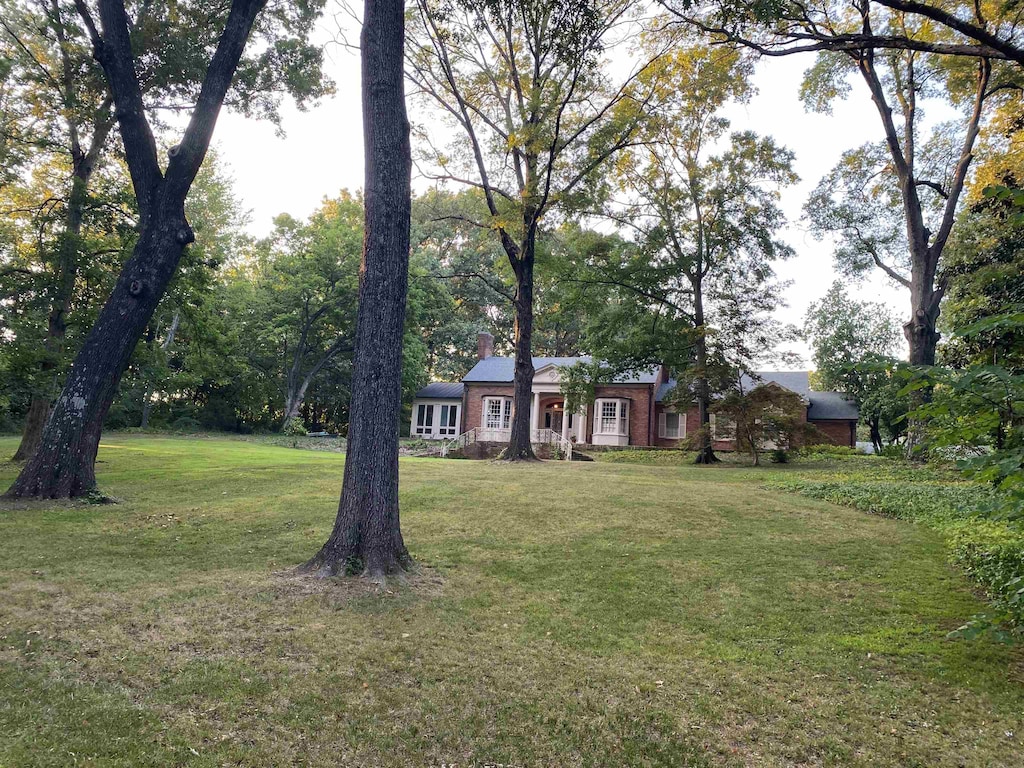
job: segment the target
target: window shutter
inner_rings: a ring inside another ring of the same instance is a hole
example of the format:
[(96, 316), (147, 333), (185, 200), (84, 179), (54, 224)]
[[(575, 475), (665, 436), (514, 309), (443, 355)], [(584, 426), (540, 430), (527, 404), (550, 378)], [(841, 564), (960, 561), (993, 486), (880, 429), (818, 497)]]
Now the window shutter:
[(659, 437), (664, 438), (666, 437), (667, 430), (666, 419), (666, 412), (662, 411), (659, 415), (658, 432)]

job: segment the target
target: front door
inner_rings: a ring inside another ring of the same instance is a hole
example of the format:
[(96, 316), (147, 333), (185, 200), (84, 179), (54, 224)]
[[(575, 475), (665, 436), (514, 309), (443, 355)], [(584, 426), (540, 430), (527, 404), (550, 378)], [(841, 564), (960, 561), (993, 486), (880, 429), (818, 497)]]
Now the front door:
[(557, 434), (561, 434), (563, 414), (560, 410), (558, 411), (551, 411), (550, 428)]

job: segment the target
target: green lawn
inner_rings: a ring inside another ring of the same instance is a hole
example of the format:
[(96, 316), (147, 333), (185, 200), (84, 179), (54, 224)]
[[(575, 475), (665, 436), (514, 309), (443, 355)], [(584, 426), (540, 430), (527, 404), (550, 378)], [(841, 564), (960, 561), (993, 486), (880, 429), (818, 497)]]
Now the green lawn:
[[(311, 583), (279, 574), (314, 553), (333, 522), (344, 456), (217, 439), (157, 439), (114, 436), (100, 447), (99, 482), (122, 504), (0, 510), (0, 766), (384, 766), (589, 766), (650, 765), (1021, 766), (1024, 761), (1024, 653), (988, 641), (949, 641), (945, 634), (982, 608), (965, 579), (947, 564), (940, 535), (921, 527), (762, 487), (783, 469), (704, 468), (595, 463), (506, 466), (479, 461), (402, 460), (402, 530), (422, 570), (409, 585), (378, 595), (368, 585)], [(6, 487), (16, 468), (0, 463), (0, 482)], [(11, 455), (16, 441), (0, 438), (0, 455)]]

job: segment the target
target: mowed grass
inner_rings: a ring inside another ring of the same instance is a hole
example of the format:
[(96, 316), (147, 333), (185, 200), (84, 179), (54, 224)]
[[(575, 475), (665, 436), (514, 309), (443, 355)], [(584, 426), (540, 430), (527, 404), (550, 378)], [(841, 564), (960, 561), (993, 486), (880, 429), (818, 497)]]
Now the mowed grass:
[[(778, 469), (709, 468), (552, 462), (528, 466), (428, 459), (401, 460), (403, 532), (421, 571), (409, 583), (378, 594), (365, 584), (315, 584), (281, 574), (314, 553), (333, 523), (344, 457), (221, 439), (159, 439), (113, 436), (100, 447), (99, 482), (121, 504), (0, 509), (0, 766), (243, 766), (587, 766), (650, 765), (1021, 766), (1024, 762), (1024, 692), (1022, 652), (986, 641), (950, 641), (945, 634), (982, 608), (965, 579), (947, 564), (939, 535), (921, 527), (761, 487)], [(0, 482), (5, 488), (17, 468), (0, 463)], [(0, 438), (0, 455), (11, 455), (16, 441)]]

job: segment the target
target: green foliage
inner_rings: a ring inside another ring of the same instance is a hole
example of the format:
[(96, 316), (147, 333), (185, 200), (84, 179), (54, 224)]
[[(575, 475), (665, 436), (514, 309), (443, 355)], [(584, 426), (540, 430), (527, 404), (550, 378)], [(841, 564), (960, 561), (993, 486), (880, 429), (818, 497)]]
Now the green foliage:
[(695, 453), (678, 450), (621, 450), (619, 451), (609, 451), (595, 452), (594, 457), (597, 461), (619, 464), (631, 464), (655, 466), (682, 466), (694, 464)]
[(296, 417), (289, 420), (282, 430), (283, 434), (293, 437), (300, 436), (304, 436), (308, 435), (308, 431), (301, 418)]
[[(1005, 494), (1004, 513), (1015, 518), (1024, 515), (1024, 374), (998, 365), (975, 363), (961, 369), (936, 366), (909, 369), (904, 372), (907, 391), (929, 387), (934, 389), (933, 399), (917, 408), (912, 415), (927, 418), (929, 439), (934, 448), (952, 454), (961, 470)], [(1024, 326), (1024, 313), (1017, 311), (982, 320), (958, 332), (959, 336), (968, 337), (1004, 327), (1019, 329)]]
[(823, 389), (840, 391), (848, 395), (859, 407), (862, 422), (868, 426), (876, 451), (882, 449), (885, 437), (892, 444), (906, 431), (909, 402), (893, 372), (899, 362), (893, 357), (901, 334), (896, 320), (886, 306), (879, 303), (858, 301), (849, 297), (842, 282), (836, 280), (821, 300), (810, 305), (805, 318), (804, 335), (811, 343), (817, 385)]
[(942, 320), (947, 333), (958, 329), (939, 350), (943, 364), (961, 368), (974, 364), (997, 364), (1019, 373), (1024, 371), (1024, 324), (1019, 322), (1020, 307), (1024, 306), (1024, 226), (1018, 219), (1024, 210), (1013, 203), (1015, 196), (992, 194), (993, 187), (988, 187), (984, 196), (961, 212), (955, 240), (951, 243), (944, 271), (949, 286), (943, 303)]
[(607, 364), (594, 360), (592, 361), (580, 361), (571, 366), (562, 367), (559, 372), (560, 378), (560, 390), (565, 399), (565, 410), (570, 413), (577, 413), (581, 411), (583, 406), (589, 406), (594, 402), (596, 386), (609, 380), (614, 374)]
[(992, 610), (977, 616), (956, 632), (968, 638), (988, 629), (1005, 638), (1024, 639), (1024, 532), (1019, 521), (1005, 520), (1000, 512), (1009, 504), (1020, 505), (1009, 494), (978, 483), (968, 483), (947, 471), (910, 465), (900, 460), (865, 458), (843, 468), (831, 479), (803, 477), (774, 482), (772, 486), (798, 492), (810, 497), (855, 507), (864, 511), (914, 522), (936, 529), (946, 538), (950, 559), (983, 587), (992, 604)]
[(753, 387), (749, 392), (738, 389), (728, 393), (714, 404), (712, 410), (719, 419), (728, 419), (734, 426), (734, 440), (737, 450), (748, 452), (756, 465), (760, 463), (760, 455), (766, 449), (782, 453), (814, 440), (817, 436), (817, 430), (805, 421), (806, 406), (800, 395), (771, 383)]

